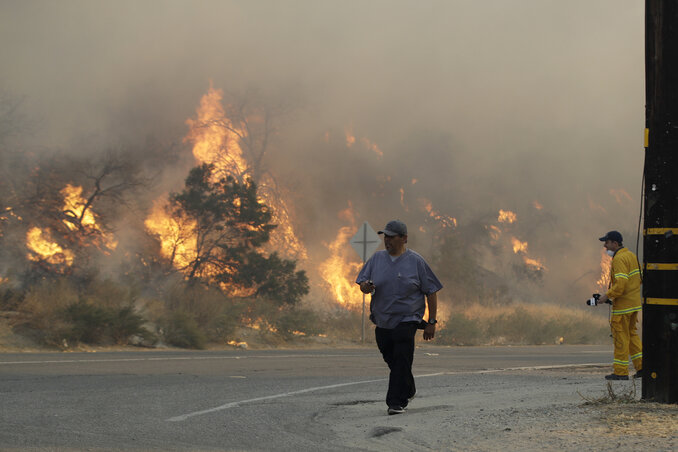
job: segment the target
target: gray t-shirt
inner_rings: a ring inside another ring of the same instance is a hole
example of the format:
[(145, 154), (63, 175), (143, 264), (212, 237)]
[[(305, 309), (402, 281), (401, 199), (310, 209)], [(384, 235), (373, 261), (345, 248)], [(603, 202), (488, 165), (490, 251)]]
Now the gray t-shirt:
[(371, 279), (376, 287), (370, 303), (370, 310), (378, 327), (391, 329), (396, 327), (399, 323), (409, 321), (422, 321), (425, 311), (425, 296), (441, 290), (443, 286), (420, 254), (408, 249), (393, 261), (386, 250), (382, 250), (375, 253), (362, 268), (356, 280), (358, 284)]

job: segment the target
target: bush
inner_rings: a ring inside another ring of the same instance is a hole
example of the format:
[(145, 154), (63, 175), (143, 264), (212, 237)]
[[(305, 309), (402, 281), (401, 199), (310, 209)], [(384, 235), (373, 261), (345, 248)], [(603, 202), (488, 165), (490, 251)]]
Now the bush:
[(81, 342), (89, 344), (101, 343), (107, 328), (111, 321), (111, 317), (110, 312), (102, 308), (87, 303), (83, 301), (78, 301), (67, 308), (63, 314), (66, 321), (70, 326), (66, 339), (75, 342)]
[(144, 326), (145, 320), (139, 314), (135, 313), (133, 306), (127, 306), (111, 313), (110, 318), (110, 335), (114, 343), (121, 345), (128, 343), (130, 337), (134, 335), (138, 335), (152, 342), (153, 336)]
[(28, 289), (17, 309), (21, 314), (14, 324), (15, 330), (45, 344), (61, 346), (64, 338), (69, 335), (70, 326), (65, 318), (64, 313), (68, 306), (78, 302), (78, 292), (67, 278), (61, 278), (50, 280), (46, 280)]
[(281, 335), (287, 339), (293, 338), (295, 332), (303, 333), (307, 335), (316, 335), (322, 333), (322, 329), (320, 325), (318, 315), (314, 312), (308, 309), (303, 309), (300, 308), (296, 309), (285, 310), (275, 321), (274, 326)]
[(117, 344), (122, 345), (129, 343), (130, 336), (139, 335), (147, 341), (153, 342), (153, 334), (143, 327), (145, 320), (139, 315), (135, 313), (133, 306), (127, 306), (120, 308), (105, 308), (81, 301), (71, 305), (64, 311), (62, 316), (66, 325), (61, 328), (61, 336), (68, 341), (92, 344), (106, 343), (111, 341)]
[(4, 284), (0, 284), (0, 311), (13, 311), (17, 310), (24, 298), (24, 293), (23, 295), (20, 291), (16, 291)]
[(436, 334), (437, 343), (448, 345), (480, 345), (484, 336), (484, 331), (480, 323), (477, 319), (472, 319), (464, 314), (454, 315), (447, 321), (442, 324), (442, 328)]
[(139, 335), (149, 342), (153, 342), (153, 334), (144, 328), (145, 319), (134, 311), (132, 295), (128, 289), (109, 281), (90, 281), (78, 291), (73, 280), (66, 276), (44, 281), (28, 290), (16, 309), (22, 314), (14, 326), (16, 330), (46, 344), (60, 346), (80, 342), (90, 344), (109, 343), (126, 344), (132, 335)]
[(103, 308), (112, 310), (119, 309), (124, 309), (134, 303), (136, 296), (133, 289), (126, 285), (108, 279), (103, 280), (94, 280), (89, 282), (81, 291), (81, 297), (94, 304)]
[(197, 349), (204, 349), (206, 342), (206, 336), (199, 326), (195, 319), (185, 312), (174, 312), (166, 323), (164, 331), (164, 339), (169, 344), (177, 347)]
[(246, 308), (246, 301), (235, 302), (223, 294), (219, 289), (195, 283), (191, 284), (181, 282), (172, 286), (166, 296), (166, 309), (170, 312), (182, 313), (192, 319), (195, 323), (197, 328), (201, 330), (205, 340), (221, 342), (227, 342), (232, 339), (236, 328), (241, 323), (242, 315)]

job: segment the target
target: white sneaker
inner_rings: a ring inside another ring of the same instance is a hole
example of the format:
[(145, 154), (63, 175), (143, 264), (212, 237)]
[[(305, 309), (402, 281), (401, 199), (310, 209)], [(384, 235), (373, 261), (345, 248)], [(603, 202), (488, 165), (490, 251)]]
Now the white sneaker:
[(391, 415), (400, 414), (404, 413), (406, 409), (400, 406), (392, 406), (388, 408), (388, 415)]

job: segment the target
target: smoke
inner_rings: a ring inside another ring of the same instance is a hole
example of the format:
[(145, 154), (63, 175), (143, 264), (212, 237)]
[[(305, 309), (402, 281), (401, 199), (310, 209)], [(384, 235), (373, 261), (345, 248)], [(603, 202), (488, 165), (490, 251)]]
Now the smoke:
[[(297, 231), (309, 250), (309, 262), (322, 261), (339, 228), (351, 224), (337, 213), (351, 206), (358, 225), (365, 220), (378, 230), (390, 219), (401, 218), (410, 226), (410, 246), (433, 260), (448, 233), (455, 230), (481, 268), (515, 282), (516, 290), (562, 301), (580, 300), (599, 277), (599, 236), (611, 229), (621, 230), (629, 247), (634, 248), (642, 170), (642, 137), (644, 106), (643, 4), (635, 1), (450, 1), (292, 2), (168, 1), (162, 3), (123, 1), (112, 3), (71, 0), (63, 2), (36, 1), (4, 2), (0, 8), (0, 89), (22, 100), (21, 114), (40, 123), (33, 133), (13, 134), (13, 149), (40, 154), (98, 155), (112, 148), (132, 152), (154, 185), (138, 196), (132, 217), (141, 225), (141, 213), (163, 194), (180, 189), (192, 161), (185, 126), (210, 84), (225, 91), (226, 102), (270, 109), (274, 114), (273, 133), (263, 164), (290, 198)], [(539, 285), (515, 275), (509, 269), (522, 258), (511, 250), (512, 237), (527, 243), (527, 255), (546, 265)], [(425, 207), (459, 222), (445, 231)], [(500, 208), (516, 213), (516, 223), (503, 225), (496, 220)], [(488, 232), (489, 226), (502, 227), (502, 237), (494, 244)], [(121, 217), (116, 229), (123, 231), (128, 218)]]

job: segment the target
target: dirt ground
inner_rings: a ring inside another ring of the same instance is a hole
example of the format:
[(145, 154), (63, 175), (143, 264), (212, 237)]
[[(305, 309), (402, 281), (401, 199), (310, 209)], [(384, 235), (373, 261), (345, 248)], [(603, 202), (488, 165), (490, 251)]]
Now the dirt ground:
[(511, 450), (524, 451), (674, 451), (678, 451), (678, 406), (640, 401), (640, 382), (614, 382), (609, 391), (603, 377), (610, 369), (589, 367), (462, 376), (447, 379), (445, 385), (424, 389), (423, 393), (436, 393), (434, 398), (415, 399), (405, 414), (394, 416), (375, 416), (379, 409), (358, 404), (325, 414), (320, 418), (338, 434), (338, 444), (352, 444), (356, 449), (376, 451), (390, 450), (479, 451)]

